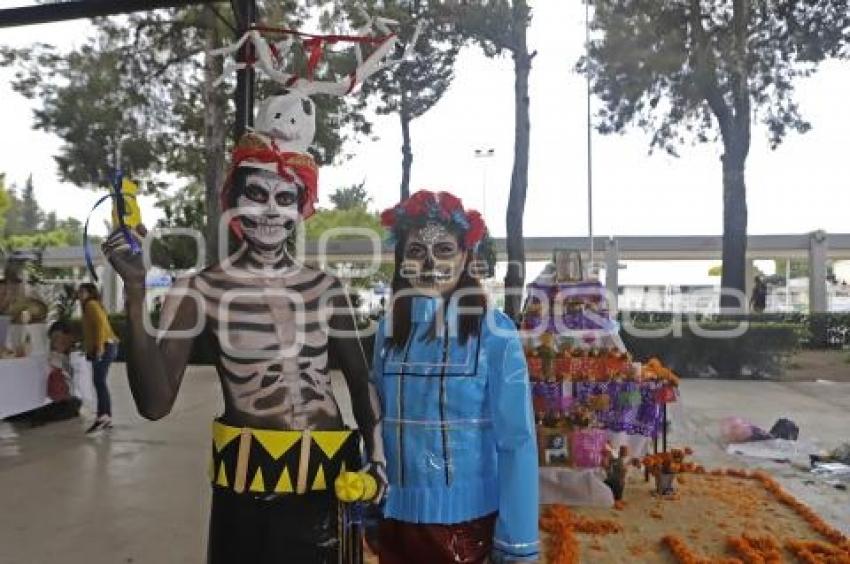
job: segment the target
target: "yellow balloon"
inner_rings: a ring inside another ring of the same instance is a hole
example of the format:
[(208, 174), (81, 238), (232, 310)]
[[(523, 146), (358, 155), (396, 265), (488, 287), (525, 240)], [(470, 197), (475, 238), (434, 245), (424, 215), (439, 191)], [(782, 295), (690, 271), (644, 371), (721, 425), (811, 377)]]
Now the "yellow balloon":
[(335, 482), (335, 492), (338, 499), (343, 502), (348, 503), (359, 501), (368, 501), (374, 498), (377, 493), (377, 483), (373, 476), (363, 472), (343, 472), (337, 478)]
[[(138, 185), (125, 177), (122, 182), (122, 193), (124, 201), (125, 212), (124, 217), (124, 224), (131, 229), (137, 227), (142, 221), (140, 208), (137, 201), (136, 195), (138, 191)], [(117, 228), (120, 224), (118, 218), (116, 206), (113, 204), (112, 216), (113, 226)]]

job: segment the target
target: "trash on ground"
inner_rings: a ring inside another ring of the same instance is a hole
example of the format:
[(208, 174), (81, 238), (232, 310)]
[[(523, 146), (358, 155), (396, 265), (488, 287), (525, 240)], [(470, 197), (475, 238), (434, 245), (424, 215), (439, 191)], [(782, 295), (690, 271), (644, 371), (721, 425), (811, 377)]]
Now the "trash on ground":
[(797, 440), (799, 435), (799, 427), (791, 420), (784, 418), (778, 419), (770, 429), (770, 435), (776, 438), (791, 440)]
[(751, 441), (758, 441), (770, 439), (772, 438), (770, 434), (743, 418), (739, 417), (726, 417), (720, 421), (720, 436), (725, 443), (745, 443)]
[(797, 459), (809, 459), (810, 455), (819, 453), (820, 449), (808, 441), (797, 441), (778, 438), (765, 440), (740, 443), (732, 443), (727, 446), (727, 453), (762, 459), (781, 461), (791, 461)]

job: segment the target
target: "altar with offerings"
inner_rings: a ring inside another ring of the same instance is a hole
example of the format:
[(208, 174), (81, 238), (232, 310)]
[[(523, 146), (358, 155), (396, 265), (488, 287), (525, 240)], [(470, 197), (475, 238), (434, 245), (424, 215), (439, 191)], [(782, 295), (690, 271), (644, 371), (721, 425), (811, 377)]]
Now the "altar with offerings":
[(538, 444), (541, 484), (541, 503), (568, 503), (572, 505), (610, 505), (621, 497), (627, 460), (667, 449), (667, 405), (678, 400), (678, 377), (656, 358), (644, 363), (634, 361), (619, 338), (619, 325), (610, 318), (604, 287), (596, 280), (571, 279), (569, 275), (558, 277), (557, 271), (548, 279), (542, 277), (530, 285), (522, 323), (524, 346), (532, 387), (532, 396)]

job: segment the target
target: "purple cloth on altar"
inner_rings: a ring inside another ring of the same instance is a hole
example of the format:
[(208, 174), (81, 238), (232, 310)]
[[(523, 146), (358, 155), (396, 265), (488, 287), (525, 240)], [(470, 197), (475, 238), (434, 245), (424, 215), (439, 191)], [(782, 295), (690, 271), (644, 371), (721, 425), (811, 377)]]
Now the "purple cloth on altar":
[[(576, 401), (582, 404), (587, 404), (591, 396), (606, 394), (610, 397), (609, 409), (599, 411), (594, 411), (596, 418), (600, 425), (611, 431), (651, 437), (656, 437), (661, 430), (662, 422), (662, 408), (656, 399), (657, 390), (664, 385), (657, 382), (579, 382), (575, 383)], [(629, 405), (619, 396), (636, 391), (640, 392), (640, 405)]]

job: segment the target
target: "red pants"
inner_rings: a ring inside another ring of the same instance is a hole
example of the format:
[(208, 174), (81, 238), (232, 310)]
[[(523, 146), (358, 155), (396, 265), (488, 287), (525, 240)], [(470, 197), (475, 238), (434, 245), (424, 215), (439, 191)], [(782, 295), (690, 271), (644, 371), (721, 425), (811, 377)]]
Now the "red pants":
[(382, 521), (379, 528), (379, 541), (378, 554), (380, 564), (484, 564), (491, 553), (496, 514), (492, 514), (475, 520), (450, 525), (436, 524), (417, 524), (388, 519)]

